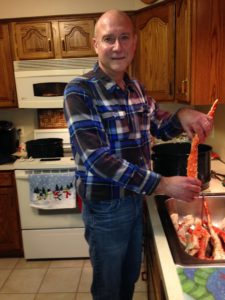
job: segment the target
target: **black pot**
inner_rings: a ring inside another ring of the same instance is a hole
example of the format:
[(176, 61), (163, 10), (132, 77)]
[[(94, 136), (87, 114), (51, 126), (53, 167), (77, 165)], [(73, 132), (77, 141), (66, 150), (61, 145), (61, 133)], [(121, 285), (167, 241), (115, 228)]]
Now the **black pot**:
[(17, 130), (14, 126), (12, 122), (8, 121), (1, 120), (0, 123), (0, 154), (4, 156), (6, 156), (15, 152), (16, 152), (19, 142), (18, 134)]
[[(177, 176), (175, 175), (186, 176), (187, 174), (187, 161), (190, 151), (191, 147), (191, 143), (166, 143), (164, 144), (159, 144), (152, 147), (152, 152), (153, 170), (158, 173), (164, 176)], [(203, 185), (202, 188), (205, 189), (209, 186), (211, 175), (210, 176), (211, 170), (211, 163), (210, 156), (212, 148), (210, 145), (200, 144), (198, 148), (199, 153), (198, 156), (198, 177), (202, 182)]]
[(41, 139), (31, 140), (26, 142), (26, 147), (27, 155), (28, 157), (39, 158), (61, 157), (63, 157), (63, 139), (59, 138), (43, 138), (45, 139)]

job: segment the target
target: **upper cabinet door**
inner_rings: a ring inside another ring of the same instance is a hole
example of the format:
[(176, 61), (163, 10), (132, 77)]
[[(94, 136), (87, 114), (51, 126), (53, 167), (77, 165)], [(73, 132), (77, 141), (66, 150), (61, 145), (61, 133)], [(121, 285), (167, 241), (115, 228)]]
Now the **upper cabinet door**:
[(173, 3), (145, 10), (136, 16), (136, 25), (138, 33), (138, 42), (136, 56), (134, 60), (134, 74), (144, 85), (149, 95), (157, 100), (166, 101), (172, 101), (174, 98), (174, 18), (175, 8)]
[(92, 44), (92, 39), (94, 35), (94, 20), (87, 20), (67, 21), (59, 21), (59, 27), (61, 47), (61, 53), (62, 57), (74, 57), (91, 56), (95, 55), (95, 53)]
[(176, 60), (175, 58), (176, 64), (176, 70), (175, 75), (176, 73), (175, 88), (175, 99), (181, 102), (190, 102), (190, 80), (191, 82), (190, 73), (190, 63), (191, 65), (190, 56), (190, 0), (177, 0), (176, 3)]
[(218, 97), (221, 103), (225, 103), (225, 27), (225, 0), (191, 0), (192, 28), (191, 26), (192, 34), (192, 49), (191, 47), (192, 63), (192, 104), (210, 104)]
[(17, 55), (20, 60), (26, 59), (37, 59), (54, 58), (54, 48), (53, 41), (52, 26), (51, 22), (29, 22), (23, 23), (19, 22), (14, 24), (14, 37), (16, 45)]
[(0, 24), (0, 59), (1, 63), (0, 72), (0, 107), (17, 107), (16, 92), (13, 65), (13, 61), (10, 44), (9, 32), (9, 28), (8, 24)]

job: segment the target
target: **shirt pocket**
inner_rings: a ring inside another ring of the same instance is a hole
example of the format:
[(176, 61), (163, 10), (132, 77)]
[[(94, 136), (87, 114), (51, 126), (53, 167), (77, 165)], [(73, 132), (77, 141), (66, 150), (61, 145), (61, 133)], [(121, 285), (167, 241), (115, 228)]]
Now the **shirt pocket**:
[(136, 127), (136, 131), (139, 132), (150, 131), (150, 119), (151, 115), (149, 106), (146, 104), (142, 105), (142, 106), (135, 110), (134, 114), (134, 118), (136, 119), (134, 123), (137, 124)]
[(101, 115), (104, 125), (106, 132), (110, 140), (122, 140), (128, 138), (130, 131), (129, 121), (127, 116), (126, 111), (121, 110), (119, 111), (108, 111), (101, 114)]

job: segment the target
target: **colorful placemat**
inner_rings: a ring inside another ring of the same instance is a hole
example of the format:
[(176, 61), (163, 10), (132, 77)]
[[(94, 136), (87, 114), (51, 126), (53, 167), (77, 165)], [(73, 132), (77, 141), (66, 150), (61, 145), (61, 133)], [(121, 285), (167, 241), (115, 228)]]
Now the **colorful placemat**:
[(190, 296), (196, 300), (225, 300), (225, 268), (187, 268), (177, 267), (177, 271), (181, 284), (184, 293)]

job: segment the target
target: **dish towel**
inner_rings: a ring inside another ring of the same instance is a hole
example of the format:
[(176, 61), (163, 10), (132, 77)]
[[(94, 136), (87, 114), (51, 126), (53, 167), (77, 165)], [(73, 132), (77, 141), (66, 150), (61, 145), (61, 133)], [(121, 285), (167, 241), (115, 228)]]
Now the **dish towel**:
[(74, 172), (68, 172), (66, 173), (59, 173), (37, 174), (33, 174), (29, 175), (30, 197), (30, 206), (40, 209), (61, 209), (76, 208), (76, 193), (74, 185)]

